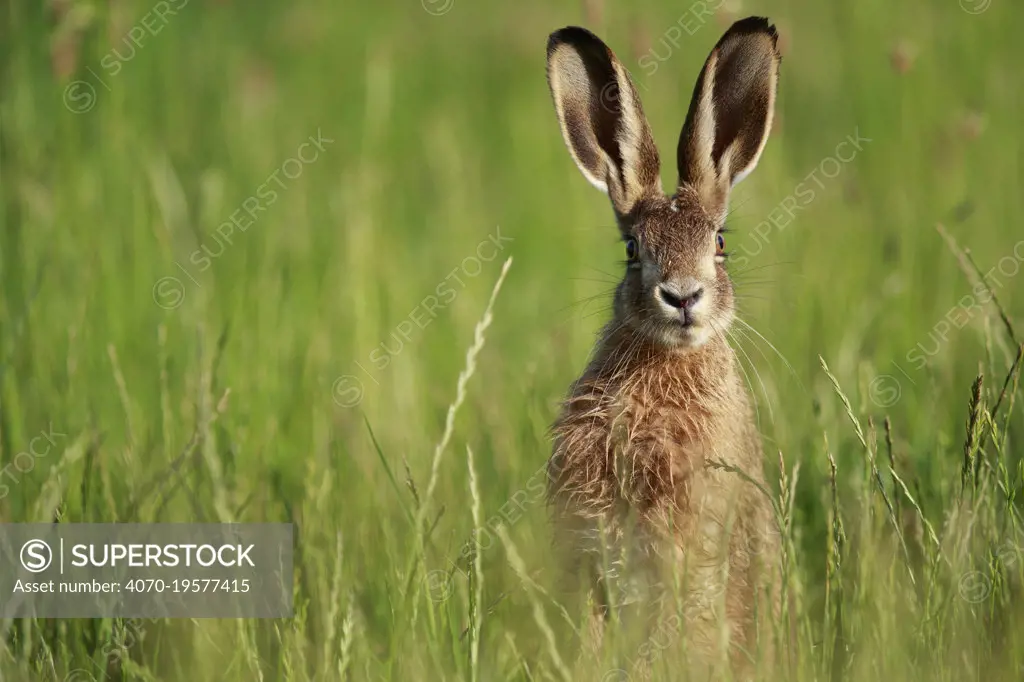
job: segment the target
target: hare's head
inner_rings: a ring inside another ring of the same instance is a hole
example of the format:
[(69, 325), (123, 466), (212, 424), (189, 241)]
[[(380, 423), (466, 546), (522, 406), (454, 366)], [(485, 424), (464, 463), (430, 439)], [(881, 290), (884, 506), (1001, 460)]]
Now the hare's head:
[(711, 52), (699, 76), (677, 147), (678, 182), (674, 194), (667, 196), (661, 186), (659, 157), (636, 90), (625, 68), (603, 42), (585, 29), (570, 26), (551, 34), (547, 49), (548, 79), (563, 136), (573, 158), (586, 178), (610, 197), (625, 245), (627, 260), (626, 274), (615, 295), (615, 310), (618, 321), (660, 345), (682, 349), (699, 347), (714, 334), (722, 334), (734, 317), (733, 287), (725, 268), (726, 254), (723, 233), (730, 189), (754, 168), (769, 137), (780, 63), (775, 30), (764, 18), (749, 18), (733, 24)]

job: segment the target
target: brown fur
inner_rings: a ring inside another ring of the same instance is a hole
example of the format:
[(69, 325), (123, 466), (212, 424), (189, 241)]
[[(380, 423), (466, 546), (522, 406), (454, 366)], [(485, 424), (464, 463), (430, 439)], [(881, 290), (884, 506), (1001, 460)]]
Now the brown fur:
[[(614, 317), (604, 330), (586, 370), (573, 385), (553, 429), (555, 446), (549, 464), (549, 497), (556, 520), (558, 546), (571, 554), (575, 573), (588, 575), (600, 616), (625, 603), (653, 604), (681, 579), (682, 631), (692, 656), (691, 672), (706, 671), (728, 658), (737, 672), (770, 640), (771, 628), (757, 628), (755, 613), (767, 621), (779, 612), (778, 541), (769, 497), (734, 471), (738, 470), (764, 488), (761, 444), (743, 374), (726, 334), (735, 314), (733, 288), (717, 245), (730, 187), (755, 166), (770, 128), (779, 61), (773, 28), (763, 19), (747, 19), (732, 26), (712, 52), (699, 79), (678, 149), (679, 187), (670, 198), (661, 192), (658, 157), (635, 88), (613, 54), (593, 34), (573, 27), (554, 33), (549, 44), (549, 79), (565, 141), (585, 176), (610, 194), (623, 236), (636, 251), (615, 294)], [(656, 617), (677, 617), (679, 601)], [(618, 93), (609, 108), (605, 94)]]
[[(705, 652), (708, 659), (717, 659), (720, 622), (707, 616), (713, 604), (705, 604), (704, 593), (725, 593), (724, 606), (733, 654), (754, 650), (753, 611), (757, 587), (765, 587), (758, 560), (777, 553), (770, 503), (761, 492), (734, 474), (708, 466), (712, 461), (741, 469), (763, 484), (760, 438), (752, 424), (751, 409), (732, 349), (720, 336), (682, 358), (641, 343), (610, 325), (591, 364), (574, 387), (554, 428), (556, 443), (549, 465), (550, 495), (559, 523), (560, 546), (584, 555), (588, 570), (601, 563), (602, 541), (613, 545), (604, 552), (665, 585), (664, 564), (679, 566), (685, 577), (683, 604), (695, 606), (684, 611), (697, 617), (687, 624), (690, 643)], [(606, 589), (598, 578), (593, 587), (600, 593)]]

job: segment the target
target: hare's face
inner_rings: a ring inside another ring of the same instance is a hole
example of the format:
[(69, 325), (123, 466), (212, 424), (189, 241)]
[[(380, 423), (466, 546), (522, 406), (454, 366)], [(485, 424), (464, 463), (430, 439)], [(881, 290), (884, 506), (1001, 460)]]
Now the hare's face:
[(775, 29), (766, 19), (754, 17), (735, 22), (712, 50), (697, 81), (677, 149), (678, 184), (676, 194), (667, 198), (661, 187), (659, 157), (636, 90), (626, 70), (602, 41), (583, 28), (567, 27), (551, 35), (548, 45), (548, 78), (564, 140), (576, 164), (590, 182), (609, 195), (627, 246), (627, 272), (614, 301), (617, 320), (639, 335), (663, 345), (684, 349), (699, 347), (714, 335), (724, 334), (734, 316), (733, 288), (724, 267), (722, 230), (730, 189), (754, 169), (766, 143), (772, 120), (780, 60)]
[(685, 189), (670, 198), (649, 198), (640, 202), (634, 214), (635, 219), (623, 227), (626, 256), (626, 274), (616, 293), (615, 307), (618, 318), (636, 333), (645, 336), (658, 345), (683, 349), (699, 347), (714, 335), (723, 335), (733, 319), (734, 307), (733, 287), (725, 268), (724, 238), (720, 226), (705, 213), (696, 195)]

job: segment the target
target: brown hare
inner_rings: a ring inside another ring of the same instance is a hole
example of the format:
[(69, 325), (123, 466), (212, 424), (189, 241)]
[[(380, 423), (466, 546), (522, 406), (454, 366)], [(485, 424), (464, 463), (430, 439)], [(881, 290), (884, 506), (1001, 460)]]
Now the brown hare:
[(713, 49), (698, 78), (677, 148), (678, 184), (670, 197), (662, 189), (659, 157), (636, 90), (626, 70), (602, 41), (583, 28), (568, 27), (551, 34), (547, 50), (548, 79), (563, 137), (575, 163), (590, 182), (609, 195), (625, 245), (626, 272), (614, 295), (614, 316), (602, 332), (587, 368), (573, 385), (553, 429), (555, 443), (549, 465), (549, 499), (555, 519), (557, 544), (572, 553), (574, 574), (587, 580), (597, 607), (597, 638), (610, 608), (633, 601), (649, 604), (675, 584), (671, 614), (682, 614), (678, 635), (685, 644), (691, 672), (709, 670), (723, 660), (736, 671), (767, 651), (772, 629), (756, 627), (779, 615), (778, 543), (772, 504), (765, 491), (760, 438), (739, 361), (725, 335), (736, 313), (723, 235), (730, 189), (755, 168), (771, 129), (780, 61), (775, 28), (765, 19), (754, 17), (735, 22)]

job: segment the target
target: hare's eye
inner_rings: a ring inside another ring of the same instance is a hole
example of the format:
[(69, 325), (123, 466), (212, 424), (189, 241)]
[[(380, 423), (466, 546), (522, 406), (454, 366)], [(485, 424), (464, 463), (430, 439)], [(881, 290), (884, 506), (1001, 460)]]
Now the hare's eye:
[(725, 240), (724, 236), (722, 232), (718, 232), (716, 235), (716, 256), (723, 257), (726, 255), (725, 248)]
[(639, 246), (637, 240), (632, 237), (626, 238), (626, 249), (627, 259), (630, 261), (635, 261), (639, 256)]

